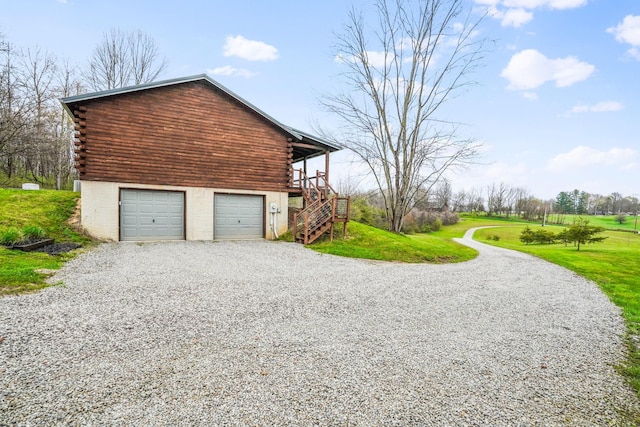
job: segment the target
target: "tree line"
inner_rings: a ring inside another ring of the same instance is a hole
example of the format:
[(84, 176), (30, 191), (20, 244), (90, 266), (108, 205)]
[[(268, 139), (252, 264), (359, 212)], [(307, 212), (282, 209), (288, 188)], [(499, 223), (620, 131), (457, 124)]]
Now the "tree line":
[[(450, 181), (443, 178), (438, 184), (428, 190), (424, 190), (414, 202), (403, 223), (403, 231), (420, 230), (432, 227), (433, 220), (425, 226), (420, 221), (431, 218), (430, 213), (438, 213), (443, 223), (452, 221), (448, 213), (481, 213), (490, 216), (501, 216), (508, 217), (514, 215), (526, 220), (560, 224), (565, 224), (565, 215), (617, 215), (621, 217), (628, 215), (636, 215), (640, 209), (640, 200), (635, 196), (624, 196), (616, 191), (607, 196), (578, 190), (560, 192), (555, 198), (546, 200), (537, 197), (524, 187), (512, 186), (502, 182), (465, 190), (455, 191)], [(357, 221), (362, 213), (365, 223), (381, 227), (385, 226), (384, 203), (378, 191), (359, 192), (355, 186), (342, 183), (339, 187), (342, 193), (351, 195), (353, 200), (354, 217)]]
[(161, 58), (156, 44), (151, 37), (139, 31), (127, 32), (112, 28), (97, 45), (84, 67), (36, 47), (18, 47), (0, 33), (0, 186), (15, 186), (24, 181), (35, 182), (46, 188), (70, 188), (76, 176), (74, 165), (74, 148), (72, 140), (74, 125), (70, 118), (64, 111), (59, 99), (88, 92), (110, 89), (153, 81), (166, 68), (166, 61)]
[(572, 191), (562, 191), (553, 199), (544, 200), (535, 196), (525, 187), (512, 186), (505, 183), (493, 183), (483, 188), (474, 188), (457, 192), (453, 192), (449, 181), (443, 180), (428, 197), (426, 207), (440, 209), (447, 208), (453, 211), (470, 213), (475, 212), (484, 212), (488, 215), (498, 215), (509, 216), (515, 214), (527, 219), (541, 218), (544, 213), (551, 214), (573, 214), (582, 215), (589, 214), (594, 215), (635, 214), (640, 208), (640, 202), (637, 196), (625, 196), (617, 192), (606, 195), (585, 192), (577, 189)]

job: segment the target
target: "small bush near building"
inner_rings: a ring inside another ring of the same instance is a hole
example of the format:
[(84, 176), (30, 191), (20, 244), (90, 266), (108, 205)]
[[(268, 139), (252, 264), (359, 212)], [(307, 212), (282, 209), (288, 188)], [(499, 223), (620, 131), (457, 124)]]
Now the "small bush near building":
[(25, 226), (22, 230), (25, 240), (36, 240), (46, 238), (46, 232), (42, 227), (30, 225), (31, 226)]
[(24, 239), (22, 232), (18, 229), (14, 227), (10, 227), (0, 232), (0, 245), (10, 246), (16, 244)]

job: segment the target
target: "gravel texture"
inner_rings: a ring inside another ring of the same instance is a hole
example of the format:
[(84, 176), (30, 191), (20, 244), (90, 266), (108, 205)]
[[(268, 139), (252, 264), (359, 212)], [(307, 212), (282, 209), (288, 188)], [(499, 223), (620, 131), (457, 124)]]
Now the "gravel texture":
[(486, 426), (624, 425), (620, 411), (639, 409), (637, 398), (612, 367), (622, 359), (624, 326), (618, 309), (591, 283), (566, 270), (527, 255), (475, 243), (466, 235), (465, 242), (481, 251), (480, 257), (467, 263), (440, 265), (413, 265), (355, 260), (319, 254), (298, 244), (261, 241), (245, 242), (219, 242), (109, 243), (76, 257), (51, 279), (62, 284), (36, 294), (0, 298), (0, 425), (108, 425), (189, 426), (193, 425)]

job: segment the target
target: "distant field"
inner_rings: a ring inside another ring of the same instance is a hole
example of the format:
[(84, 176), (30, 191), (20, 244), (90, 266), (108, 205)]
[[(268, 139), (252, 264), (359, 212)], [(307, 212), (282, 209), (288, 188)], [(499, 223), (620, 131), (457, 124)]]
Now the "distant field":
[[(625, 220), (621, 225), (617, 220), (617, 215), (605, 216), (600, 216), (584, 215), (583, 218), (589, 219), (591, 225), (604, 227), (607, 229), (616, 229), (631, 230), (640, 229), (640, 224), (636, 224), (636, 217), (634, 216), (627, 215)], [(565, 215), (561, 217), (563, 224), (569, 225), (572, 224), (577, 215)], [(554, 214), (549, 216), (549, 223), (551, 224), (558, 217)]]

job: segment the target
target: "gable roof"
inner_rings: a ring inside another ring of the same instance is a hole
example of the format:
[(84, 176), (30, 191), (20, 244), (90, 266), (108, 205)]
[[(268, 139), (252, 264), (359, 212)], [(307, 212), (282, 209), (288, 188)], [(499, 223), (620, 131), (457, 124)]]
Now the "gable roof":
[(85, 101), (91, 101), (108, 97), (168, 86), (192, 82), (204, 82), (216, 88), (265, 119), (277, 128), (281, 130), (297, 142), (317, 146), (320, 151), (316, 153), (308, 150), (303, 156), (293, 161), (302, 160), (303, 157), (314, 157), (322, 154), (326, 151), (334, 152), (343, 148), (340, 145), (298, 130), (283, 124), (216, 81), (206, 74), (191, 76), (152, 82), (133, 86), (112, 89), (62, 98), (60, 100), (69, 114), (73, 117), (73, 106), (81, 103)]

